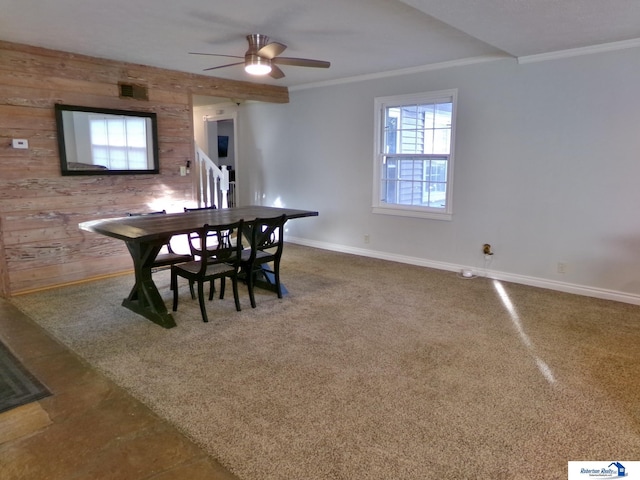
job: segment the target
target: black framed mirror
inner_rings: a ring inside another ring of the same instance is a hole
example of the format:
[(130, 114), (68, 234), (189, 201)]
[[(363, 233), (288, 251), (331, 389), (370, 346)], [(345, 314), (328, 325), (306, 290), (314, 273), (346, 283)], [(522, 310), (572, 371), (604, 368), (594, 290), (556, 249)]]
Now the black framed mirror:
[(157, 124), (157, 115), (152, 112), (145, 112), (56, 104), (55, 108), (61, 169), (62, 175), (114, 175), (137, 174), (159, 174), (159, 167)]

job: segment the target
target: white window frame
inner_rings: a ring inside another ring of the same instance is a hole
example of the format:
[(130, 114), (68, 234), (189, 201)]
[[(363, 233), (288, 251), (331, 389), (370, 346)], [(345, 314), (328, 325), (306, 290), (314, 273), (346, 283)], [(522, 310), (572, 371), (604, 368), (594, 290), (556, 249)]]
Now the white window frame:
[[(446, 90), (405, 95), (378, 97), (374, 99), (375, 111), (374, 153), (373, 168), (373, 188), (372, 209), (373, 213), (401, 216), (445, 220), (451, 220), (453, 215), (452, 202), (454, 162), (454, 154), (457, 108), (457, 89)], [(452, 101), (452, 108), (450, 150), (447, 156), (446, 205), (444, 209), (431, 207), (385, 203), (381, 201), (381, 192), (382, 174), (385, 157), (384, 147), (385, 141), (385, 110), (389, 107), (417, 104), (425, 104), (444, 101)]]

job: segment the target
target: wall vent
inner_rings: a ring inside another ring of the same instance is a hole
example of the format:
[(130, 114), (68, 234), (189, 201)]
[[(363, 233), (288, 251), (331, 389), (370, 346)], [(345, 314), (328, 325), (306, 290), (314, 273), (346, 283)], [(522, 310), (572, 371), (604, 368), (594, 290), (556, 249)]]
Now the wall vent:
[(119, 83), (119, 93), (120, 98), (132, 98), (138, 100), (148, 100), (148, 90), (146, 86), (142, 85)]

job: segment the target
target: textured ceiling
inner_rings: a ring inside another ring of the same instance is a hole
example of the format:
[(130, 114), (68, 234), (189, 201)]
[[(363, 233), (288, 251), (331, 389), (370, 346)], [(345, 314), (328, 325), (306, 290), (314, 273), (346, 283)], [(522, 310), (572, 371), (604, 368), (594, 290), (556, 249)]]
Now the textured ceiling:
[[(58, 0), (47, 2), (28, 0), (0, 0), (0, 39), (4, 40), (94, 56), (225, 78), (289, 86), (293, 86), (491, 55), (526, 56), (640, 38), (640, 0), (324, 0), (315, 2), (298, 0), (185, 0), (179, 2), (163, 0)], [(246, 75), (240, 66), (204, 72), (207, 67), (229, 63), (234, 59), (189, 55), (190, 51), (207, 52), (242, 56), (247, 48), (245, 36), (251, 33), (261, 33), (289, 46), (284, 56), (313, 58), (332, 62), (330, 70), (283, 66), (286, 77), (280, 80)]]
[(640, 38), (640, 1), (636, 0), (450, 0), (402, 0), (407, 4), (426, 12), (444, 22), (459, 29), (476, 38), (517, 57), (547, 53), (564, 50), (594, 46), (609, 43), (636, 39)]

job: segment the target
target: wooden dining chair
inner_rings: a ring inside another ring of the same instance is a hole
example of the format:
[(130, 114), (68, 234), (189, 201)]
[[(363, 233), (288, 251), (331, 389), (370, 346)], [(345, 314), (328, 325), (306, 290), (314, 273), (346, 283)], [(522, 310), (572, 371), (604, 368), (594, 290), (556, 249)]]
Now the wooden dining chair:
[[(168, 241), (158, 255), (157, 255), (152, 264), (152, 268), (158, 268), (167, 267), (177, 263), (187, 262), (193, 260), (192, 254), (183, 254), (175, 252), (172, 247), (170, 241)], [(159, 215), (166, 214), (166, 209), (161, 211), (144, 213), (127, 213), (128, 216), (136, 216)]]
[[(213, 226), (205, 225), (197, 231), (201, 248), (194, 253), (198, 259), (186, 263), (171, 265), (171, 284), (173, 291), (173, 311), (177, 311), (178, 301), (178, 291), (177, 278), (182, 277), (197, 284), (198, 298), (203, 321), (208, 322), (206, 306), (204, 299), (204, 283), (221, 278), (220, 299), (224, 299), (225, 287), (225, 278), (231, 278), (236, 310), (241, 310), (238, 292), (238, 277), (240, 266), (242, 245), (240, 241), (233, 245), (223, 242), (217, 242), (214, 249), (210, 249), (208, 243), (213, 237), (222, 238), (231, 230), (241, 231), (244, 223), (241, 219), (240, 221), (223, 225)], [(213, 299), (214, 289), (210, 289), (209, 300)]]
[[(254, 289), (256, 278), (259, 272), (273, 279), (278, 298), (282, 298), (282, 290), (280, 280), (280, 262), (284, 245), (283, 238), (283, 228), (286, 221), (286, 214), (277, 217), (267, 218), (258, 218), (251, 222), (246, 224), (245, 229), (250, 243), (249, 248), (242, 251), (241, 260), (241, 269), (245, 276), (252, 308), (256, 308)], [(273, 263), (272, 269), (267, 268), (269, 263)]]
[[(214, 233), (210, 234), (215, 238), (211, 239), (212, 241), (208, 242), (209, 248), (213, 248), (216, 242), (221, 241), (231, 242), (232, 240), (233, 231), (228, 232), (226, 237), (222, 239), (217, 238)], [(191, 208), (184, 207), (184, 212), (189, 212), (207, 210), (214, 210), (218, 208), (214, 205), (206, 207)], [(190, 246), (198, 242), (198, 236), (196, 232), (192, 232), (192, 233), (188, 235)]]
[[(207, 210), (215, 210), (217, 209), (216, 205), (210, 205), (212, 206), (194, 208), (184, 207), (184, 213), (189, 212)], [(188, 235), (190, 245), (198, 240), (198, 236), (197, 232), (193, 232)], [(208, 245), (210, 249), (215, 244), (212, 242)]]
[[(198, 232), (189, 232), (187, 235), (189, 245), (192, 256), (197, 259), (196, 253), (200, 248)], [(184, 213), (205, 210), (216, 210), (217, 208), (215, 204), (207, 207), (196, 207), (192, 208), (188, 207), (184, 207)], [(209, 249), (214, 249), (219, 240), (217, 236), (214, 232), (210, 232), (210, 238), (207, 244)], [(210, 284), (210, 296), (215, 290), (214, 282), (212, 280)], [(190, 288), (192, 299), (196, 299), (192, 284), (190, 282)]]

